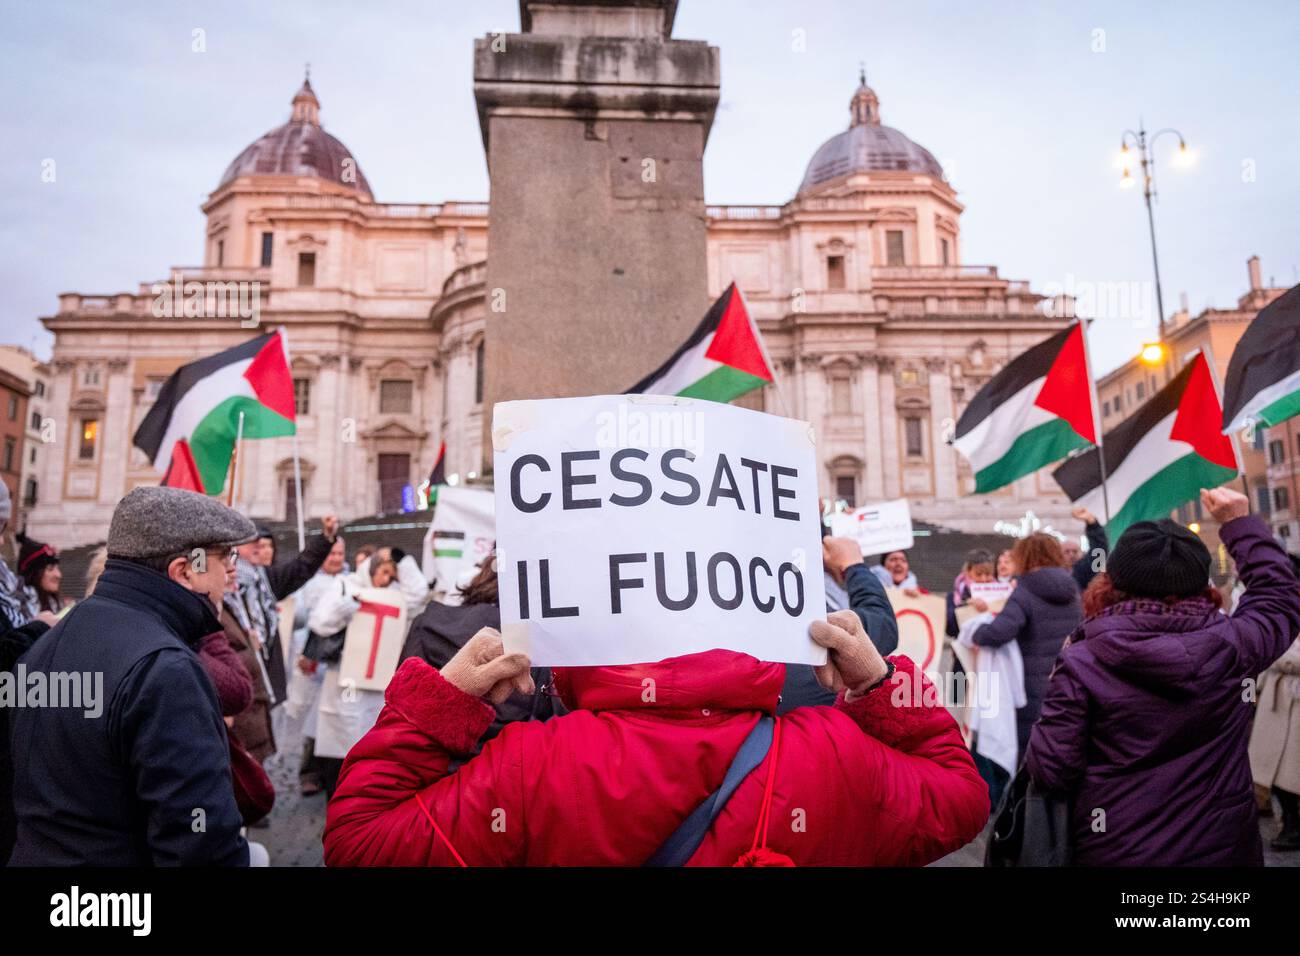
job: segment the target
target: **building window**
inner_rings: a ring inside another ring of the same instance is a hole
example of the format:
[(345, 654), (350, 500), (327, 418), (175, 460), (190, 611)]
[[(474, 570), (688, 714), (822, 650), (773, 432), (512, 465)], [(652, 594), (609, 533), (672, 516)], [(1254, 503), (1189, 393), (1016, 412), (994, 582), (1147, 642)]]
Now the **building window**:
[(904, 419), (906, 456), (911, 457), (922, 457), (924, 453), (922, 419), (914, 417), (908, 417)]
[(1274, 489), (1274, 510), (1279, 511), (1283, 511), (1289, 509), (1289, 491), (1284, 487), (1279, 487)]
[(28, 478), (25, 486), (23, 502), (24, 507), (30, 508), (35, 506), (38, 501), (38, 481), (34, 478)]
[(38, 379), (35, 384), (35, 397), (43, 397), (46, 393), (46, 387), (44, 381)]
[(1280, 440), (1276, 439), (1269, 442), (1268, 446), (1269, 462), (1272, 465), (1282, 464), (1285, 458), (1284, 443)]
[(1110, 403), (1108, 399), (1107, 401), (1103, 402), (1103, 416), (1107, 418), (1110, 414)]
[(1284, 539), (1288, 539), (1291, 535), (1291, 529), (1289, 525), (1281, 525), (1278, 529), (1279, 536)]
[(218, 240), (216, 244), (216, 264), (219, 268), (224, 265), (224, 240)]
[(79, 449), (79, 459), (85, 461), (95, 460), (99, 427), (99, 422), (97, 418), (86, 418), (81, 420), (81, 435)]
[(1121, 411), (1123, 406), (1122, 394), (1117, 394), (1113, 400), (1114, 409), (1117, 413)]
[(1143, 401), (1145, 394), (1145, 383), (1140, 382), (1135, 385), (1136, 400)]
[(17, 421), (18, 417), (19, 401), (17, 395), (10, 395), (8, 403), (8, 416), (10, 421)]
[[(291, 523), (296, 523), (298, 510), (298, 497), (296, 491), (296, 485), (294, 477), (290, 476), (284, 479), (285, 521)], [(308, 479), (304, 476), (301, 480), (303, 498), (307, 499)]]
[(831, 379), (831, 404), (833, 413), (844, 415), (852, 413), (852, 400), (851, 383), (849, 378), (842, 376)]
[(406, 454), (379, 454), (378, 459), (378, 473), (380, 496), (380, 512), (386, 514), (403, 512), (403, 489), (409, 483), (410, 473), (410, 456)]
[(314, 286), (315, 282), (316, 258), (314, 253), (300, 253), (298, 265), (298, 285), (306, 287)]
[(39, 431), (42, 425), (42, 419), (40, 413), (36, 411), (31, 412), (30, 427), (32, 430)]
[(37, 449), (35, 445), (33, 445), (30, 450), (29, 458), (29, 462), (31, 465), (35, 465), (37, 460)]
[(886, 264), (890, 266), (900, 266), (905, 265), (904, 244), (904, 233), (900, 230), (886, 230)]
[(294, 377), (294, 388), (295, 410), (297, 415), (310, 415), (311, 382), (310, 378)]
[(260, 264), (264, 267), (268, 267), (272, 264), (273, 242), (273, 233), (264, 231), (261, 235), (261, 251)]
[(1256, 486), (1256, 500), (1257, 510), (1262, 514), (1266, 516), (1272, 513), (1270, 492), (1267, 486)]
[(484, 342), (480, 341), (477, 345), (475, 351), (475, 404), (482, 404), (484, 396), (485, 350)]
[(14, 438), (6, 436), (4, 440), (3, 464), (2, 471), (11, 472), (18, 470), (15, 466), (15, 459), (17, 451), (17, 445)]
[(412, 411), (413, 383), (409, 380), (380, 380), (380, 413), (404, 414)]
[(1264, 450), (1266, 443), (1265, 436), (1263, 428), (1255, 428), (1253, 432), (1253, 448), (1258, 451)]
[(151, 377), (146, 380), (144, 393), (147, 400), (151, 402), (156, 401), (162, 387), (167, 379), (155, 377)]
[(846, 288), (844, 256), (840, 255), (827, 256), (827, 289), (832, 290), (842, 290)]
[(91, 364), (83, 368), (82, 378), (83, 386), (98, 386), (100, 383), (100, 370), (97, 365)]
[(914, 386), (919, 384), (919, 373), (917, 369), (913, 368), (904, 368), (899, 371), (898, 376), (898, 383), (903, 386)]
[(845, 502), (848, 508), (852, 509), (856, 507), (856, 480), (854, 476), (850, 475), (842, 475), (836, 477), (836, 498)]
[(940, 240), (941, 264), (945, 266), (950, 265), (950, 243), (948, 239), (944, 238)]

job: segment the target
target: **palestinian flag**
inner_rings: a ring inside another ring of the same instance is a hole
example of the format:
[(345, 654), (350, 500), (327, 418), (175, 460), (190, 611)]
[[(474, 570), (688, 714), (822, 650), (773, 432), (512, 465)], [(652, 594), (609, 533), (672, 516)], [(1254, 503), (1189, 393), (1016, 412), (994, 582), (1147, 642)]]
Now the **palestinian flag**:
[(162, 386), (156, 401), (133, 436), (133, 442), (164, 475), (163, 483), (215, 495), (223, 491), (240, 417), (243, 412), (243, 438), (254, 439), (293, 435), (296, 426), (293, 382), (281, 333), (277, 332), (258, 337), (233, 348), (180, 367)]
[(423, 500), (421, 510), (426, 510), (437, 502), (438, 487), (446, 484), (445, 463), (446, 446), (445, 441), (441, 441), (437, 457), (428, 478), (420, 487), (418, 491)]
[[(1106, 485), (1110, 519), (1105, 528), (1112, 544), (1132, 523), (1166, 517), (1179, 505), (1196, 499), (1201, 489), (1216, 487), (1240, 474), (1232, 439), (1221, 433), (1222, 411), (1209, 365), (1203, 352), (1196, 355), (1169, 384), (1103, 438), (1107, 477)], [(1098, 449), (1094, 448), (1062, 464), (1052, 474), (1072, 502), (1085, 506), (1096, 515), (1106, 514), (1100, 477)]]
[(1060, 459), (1072, 451), (1095, 443), (1098, 431), (1095, 422), (1092, 385), (1082, 322), (1077, 322), (1015, 358), (976, 393), (959, 420), (951, 444), (970, 461), (976, 480), (975, 493), (991, 492)]
[(1300, 286), (1296, 286), (1261, 310), (1247, 328), (1232, 354), (1225, 382), (1223, 429), (1225, 433), (1240, 429), (1250, 422), (1257, 427), (1271, 427), (1300, 413)]
[(764, 352), (758, 330), (746, 307), (742, 296), (733, 282), (713, 305), (690, 337), (665, 364), (630, 389), (628, 393), (673, 395), (727, 402), (773, 381), (773, 375)]

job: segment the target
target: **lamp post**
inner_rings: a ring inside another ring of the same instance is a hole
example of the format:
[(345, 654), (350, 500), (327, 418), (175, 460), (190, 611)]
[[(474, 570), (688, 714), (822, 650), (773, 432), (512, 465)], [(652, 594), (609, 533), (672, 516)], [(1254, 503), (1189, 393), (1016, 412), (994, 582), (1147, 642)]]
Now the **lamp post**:
[(1187, 148), (1183, 135), (1173, 128), (1162, 129), (1149, 136), (1140, 121), (1139, 131), (1125, 130), (1122, 136), (1120, 157), (1123, 168), (1121, 186), (1130, 187), (1136, 183), (1130, 171), (1135, 157), (1140, 164), (1143, 180), (1143, 193), (1147, 211), (1153, 263), (1158, 315), (1157, 330), (1157, 342), (1163, 342), (1164, 312), (1153, 213), (1153, 199), (1156, 195), (1155, 182), (1155, 166), (1153, 149), (1155, 141), (1167, 132), (1178, 137), (1180, 154), (1186, 156)]

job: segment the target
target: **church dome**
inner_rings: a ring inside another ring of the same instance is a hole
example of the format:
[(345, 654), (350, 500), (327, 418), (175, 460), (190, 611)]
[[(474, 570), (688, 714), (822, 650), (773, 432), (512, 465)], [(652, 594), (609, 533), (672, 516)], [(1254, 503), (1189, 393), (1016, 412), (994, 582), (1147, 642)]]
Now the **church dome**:
[(816, 152), (807, 167), (797, 194), (802, 195), (815, 190), (823, 184), (854, 173), (884, 171), (916, 172), (942, 179), (943, 173), (941, 166), (931, 153), (899, 131), (881, 124), (879, 114), (879, 102), (875, 93), (868, 87), (864, 72), (860, 77), (860, 84), (850, 102), (851, 123), (849, 128), (826, 141)]
[(242, 176), (271, 175), (309, 176), (328, 181), (356, 191), (367, 198), (373, 197), (367, 180), (348, 148), (336, 138), (323, 130), (319, 118), (320, 105), (308, 77), (293, 98), (291, 116), (288, 122), (264, 135), (243, 150), (226, 169), (218, 185), (218, 189)]

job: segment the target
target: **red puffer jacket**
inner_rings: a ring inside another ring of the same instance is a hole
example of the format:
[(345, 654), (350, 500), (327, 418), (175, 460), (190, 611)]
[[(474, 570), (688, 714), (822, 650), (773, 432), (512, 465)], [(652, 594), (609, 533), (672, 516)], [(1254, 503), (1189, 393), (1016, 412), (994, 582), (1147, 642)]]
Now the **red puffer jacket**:
[[(457, 689), (420, 658), (405, 660), (386, 691), (386, 705), (374, 727), (348, 754), (329, 810), (324, 840), (327, 865), (456, 865), (448, 840), (468, 866), (641, 865), (721, 782), (739, 746), (763, 713), (775, 713), (785, 667), (728, 651), (712, 651), (646, 665), (556, 670), (556, 687), (574, 712), (548, 721), (511, 723), (474, 758), (448, 774), (449, 756), (466, 754), (493, 718), (493, 708)], [(908, 658), (895, 657), (896, 673), (890, 682), (849, 703), (796, 709), (780, 719), (780, 742), (766, 845), (802, 865), (920, 865), (934, 860), (973, 840), (989, 817), (988, 793), (949, 713), (921, 692), (929, 683)], [(691, 860), (689, 865), (732, 865), (752, 847), (772, 754), (739, 785)]]

